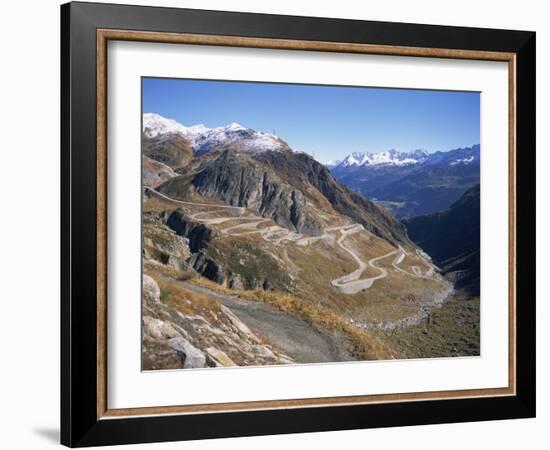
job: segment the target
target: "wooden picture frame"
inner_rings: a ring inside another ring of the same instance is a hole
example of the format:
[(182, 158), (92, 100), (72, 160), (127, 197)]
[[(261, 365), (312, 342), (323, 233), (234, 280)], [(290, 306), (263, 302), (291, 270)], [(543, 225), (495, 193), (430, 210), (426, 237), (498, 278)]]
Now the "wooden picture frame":
[[(69, 446), (84, 446), (302, 432), (530, 417), (535, 415), (535, 57), (535, 33), (530, 32), (252, 14), (85, 3), (76, 2), (61, 6), (61, 120), (62, 225), (61, 372), (61, 442)], [(114, 40), (351, 53), (506, 61), (509, 68), (509, 256), (509, 385), (504, 388), (250, 402), (220, 403), (196, 406), (182, 405), (127, 409), (110, 409), (107, 404), (106, 322), (107, 224), (106, 220), (107, 122), (106, 113), (107, 43)]]

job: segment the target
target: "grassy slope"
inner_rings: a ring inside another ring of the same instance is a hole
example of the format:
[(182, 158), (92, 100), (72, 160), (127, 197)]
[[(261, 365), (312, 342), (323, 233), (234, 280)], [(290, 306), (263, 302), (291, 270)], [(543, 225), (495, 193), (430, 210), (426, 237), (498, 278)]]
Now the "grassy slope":
[(405, 328), (384, 331), (380, 330), (371, 330), (372, 333), (401, 353), (403, 358), (430, 358), (454, 356), (478, 356), (480, 352), (480, 304), (479, 297), (473, 298), (458, 294), (440, 308), (433, 310), (430, 321), (426, 320), (417, 325)]

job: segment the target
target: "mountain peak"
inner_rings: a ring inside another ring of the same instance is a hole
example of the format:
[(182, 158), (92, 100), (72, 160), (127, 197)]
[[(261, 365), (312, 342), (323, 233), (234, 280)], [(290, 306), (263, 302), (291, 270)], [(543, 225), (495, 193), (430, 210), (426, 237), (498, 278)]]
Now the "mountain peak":
[(243, 126), (238, 123), (234, 122), (231, 123), (225, 127), (224, 128), (232, 130), (246, 130), (247, 128)]
[(202, 124), (195, 125), (188, 127), (183, 125), (172, 119), (167, 118), (155, 113), (144, 113), (143, 118), (143, 133), (150, 138), (155, 138), (162, 135), (173, 134), (178, 134), (189, 141), (195, 154), (203, 154), (215, 149), (220, 149), (230, 145), (241, 151), (253, 153), (268, 151), (275, 151), (288, 149), (287, 145), (277, 137), (269, 133), (259, 132), (235, 122), (217, 128), (209, 128)]
[(181, 134), (188, 134), (188, 129), (174, 120), (172, 119), (166, 118), (155, 113), (145, 113), (143, 116), (143, 132), (149, 137), (155, 137), (160, 135), (172, 133)]
[(340, 163), (339, 167), (348, 167), (353, 166), (357, 167), (362, 166), (391, 165), (407, 165), (416, 164), (425, 160), (428, 155), (428, 153), (420, 149), (409, 152), (400, 152), (395, 149), (390, 149), (385, 151), (376, 153), (366, 152), (354, 152), (349, 155)]

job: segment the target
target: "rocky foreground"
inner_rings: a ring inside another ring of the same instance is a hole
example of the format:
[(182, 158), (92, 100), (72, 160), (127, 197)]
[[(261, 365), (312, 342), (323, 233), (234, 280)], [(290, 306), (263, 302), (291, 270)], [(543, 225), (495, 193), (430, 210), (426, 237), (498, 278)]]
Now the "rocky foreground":
[[(247, 365), (267, 365), (293, 363), (292, 359), (265, 343), (257, 336), (228, 308), (223, 305), (213, 305), (206, 315), (210, 320), (205, 319), (204, 315), (190, 313), (185, 315), (180, 310), (165, 304), (161, 300), (161, 288), (151, 276), (143, 275), (143, 370), (194, 368)], [(203, 300), (189, 292), (185, 301), (194, 302)]]

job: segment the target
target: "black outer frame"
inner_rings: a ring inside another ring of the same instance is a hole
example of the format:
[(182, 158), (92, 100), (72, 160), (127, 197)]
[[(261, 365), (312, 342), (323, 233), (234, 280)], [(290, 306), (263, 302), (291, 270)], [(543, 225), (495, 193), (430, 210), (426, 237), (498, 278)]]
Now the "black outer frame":
[[(61, 443), (71, 447), (321, 431), (534, 417), (536, 408), (535, 389), (535, 65), (535, 32), (287, 16), (89, 3), (78, 2), (61, 5), (61, 364)], [(517, 242), (516, 371), (517, 396), (442, 400), (220, 413), (103, 419), (97, 420), (97, 298), (96, 275), (97, 268), (96, 187), (96, 32), (97, 28), (238, 36), (506, 52), (516, 53), (516, 136)]]

